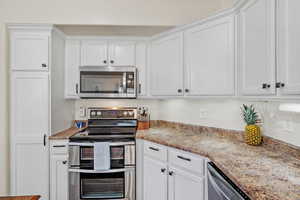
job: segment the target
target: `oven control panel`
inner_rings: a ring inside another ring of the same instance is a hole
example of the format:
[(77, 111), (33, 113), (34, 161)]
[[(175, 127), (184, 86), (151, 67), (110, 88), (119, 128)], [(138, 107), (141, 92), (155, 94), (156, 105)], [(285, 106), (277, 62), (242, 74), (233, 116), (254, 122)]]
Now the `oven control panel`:
[(88, 111), (89, 119), (137, 119), (137, 109), (135, 108), (89, 108)]

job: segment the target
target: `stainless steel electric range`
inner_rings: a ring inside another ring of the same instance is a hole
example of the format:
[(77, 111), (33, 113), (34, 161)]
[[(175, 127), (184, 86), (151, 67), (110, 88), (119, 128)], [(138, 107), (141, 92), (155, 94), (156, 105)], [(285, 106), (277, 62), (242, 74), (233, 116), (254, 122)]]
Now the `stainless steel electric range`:
[[(108, 200), (112, 199), (117, 200), (135, 200), (135, 136), (137, 128), (137, 108), (88, 108), (88, 126), (86, 131), (76, 134), (70, 138), (69, 147), (69, 200), (81, 200), (85, 199)], [(98, 142), (108, 142), (110, 150), (110, 169), (106, 170), (94, 170), (94, 144)]]

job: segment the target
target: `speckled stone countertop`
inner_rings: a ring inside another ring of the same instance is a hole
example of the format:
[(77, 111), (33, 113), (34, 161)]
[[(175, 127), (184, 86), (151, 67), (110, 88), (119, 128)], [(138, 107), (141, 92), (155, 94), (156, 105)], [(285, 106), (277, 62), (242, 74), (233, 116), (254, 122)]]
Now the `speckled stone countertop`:
[(265, 137), (263, 145), (259, 146), (249, 146), (243, 142), (242, 132), (225, 130), (214, 128), (187, 125), (162, 121), (158, 121), (152, 124), (152, 128), (148, 130), (137, 131), (137, 138), (147, 140), (201, 155), (207, 157), (212, 161), (247, 194), (254, 200), (300, 200), (300, 149), (296, 147)]

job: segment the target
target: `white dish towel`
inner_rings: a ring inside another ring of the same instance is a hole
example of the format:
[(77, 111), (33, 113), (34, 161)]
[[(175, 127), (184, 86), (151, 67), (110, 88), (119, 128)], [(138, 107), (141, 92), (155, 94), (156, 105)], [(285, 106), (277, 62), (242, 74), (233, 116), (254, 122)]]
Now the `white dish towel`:
[(94, 170), (109, 170), (110, 168), (110, 144), (107, 142), (100, 142), (98, 143), (94, 143)]

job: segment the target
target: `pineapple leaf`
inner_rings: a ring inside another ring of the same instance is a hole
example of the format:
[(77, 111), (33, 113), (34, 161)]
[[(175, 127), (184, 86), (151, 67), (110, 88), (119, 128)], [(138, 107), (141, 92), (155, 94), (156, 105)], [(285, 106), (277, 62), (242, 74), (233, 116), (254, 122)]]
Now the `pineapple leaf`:
[(244, 120), (247, 125), (253, 125), (260, 121), (258, 115), (258, 114), (255, 110), (254, 106), (252, 105), (249, 106), (244, 104), (241, 106), (242, 116)]

